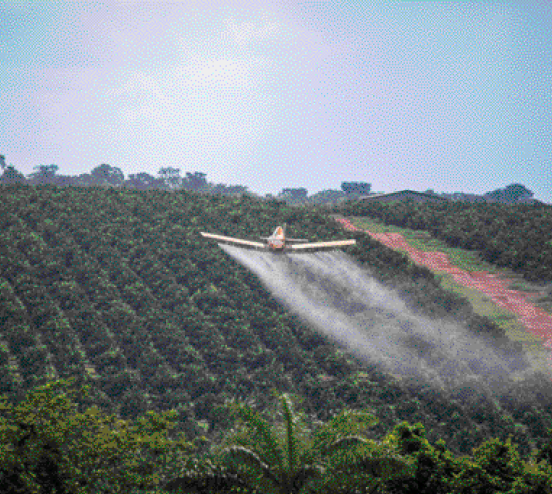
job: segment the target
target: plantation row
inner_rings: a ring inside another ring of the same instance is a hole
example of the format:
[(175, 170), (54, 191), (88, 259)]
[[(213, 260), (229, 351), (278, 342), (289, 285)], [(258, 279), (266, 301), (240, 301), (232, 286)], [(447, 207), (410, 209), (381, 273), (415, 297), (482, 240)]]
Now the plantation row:
[[(486, 438), (511, 434), (525, 453), (542, 439), (550, 421), (548, 381), (537, 374), (514, 383), (499, 375), (505, 389), (500, 405), (459, 388), (442, 395), (426, 385), (406, 386), (373, 365), (361, 363), (320, 336), (279, 305), (252, 274), (229, 259), (221, 249), (198, 236), (201, 229), (248, 238), (269, 234), (276, 224), (287, 222), (290, 231), (313, 240), (338, 239), (346, 236), (335, 223), (314, 212), (292, 208), (278, 201), (261, 201), (247, 197), (231, 199), (185, 192), (16, 186), (2, 186), (0, 192), (0, 391), (16, 401), (25, 391), (56, 377), (72, 377), (91, 386), (89, 396), (81, 400), (130, 419), (148, 410), (177, 410), (179, 427), (193, 436), (207, 432), (211, 436), (217, 435), (222, 421), (215, 407), (231, 397), (252, 398), (265, 407), (271, 388), (304, 396), (306, 412), (325, 420), (334, 409), (372, 407), (381, 419), (372, 433), (382, 433), (401, 419), (425, 423), (429, 438), (444, 437), (452, 451), (466, 451)], [(496, 343), (506, 355), (512, 355), (512, 368), (521, 369), (525, 364), (522, 358), (513, 358), (519, 347), (505, 339), (503, 331), (485, 319), (477, 317), (463, 299), (442, 291), (429, 271), (412, 265), (402, 256), (357, 233), (358, 246), (348, 251), (380, 280), (399, 291), (410, 306), (425, 315), (461, 321), (472, 331)]]
[(552, 282), (552, 207), (544, 204), (522, 204), (510, 205), (486, 203), (447, 202), (425, 203), (400, 202), (392, 204), (359, 201), (347, 203), (342, 210), (345, 214), (377, 218), (388, 224), (415, 229), (426, 230), (453, 247), (459, 247), (479, 251), (485, 260), (521, 273), (529, 280), (540, 282)]

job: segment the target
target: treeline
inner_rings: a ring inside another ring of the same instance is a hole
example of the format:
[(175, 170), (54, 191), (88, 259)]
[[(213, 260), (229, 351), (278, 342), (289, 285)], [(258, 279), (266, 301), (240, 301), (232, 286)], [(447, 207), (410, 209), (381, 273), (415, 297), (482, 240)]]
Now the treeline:
[[(83, 405), (96, 405), (127, 420), (149, 411), (176, 410), (177, 428), (192, 438), (204, 434), (213, 440), (224, 422), (216, 408), (230, 398), (249, 398), (265, 408), (271, 388), (304, 397), (306, 413), (325, 421), (334, 410), (371, 407), (380, 419), (372, 434), (382, 434), (400, 419), (424, 423), (429, 440), (444, 438), (453, 452), (466, 452), (487, 438), (512, 436), (524, 453), (542, 442), (551, 421), (549, 379), (536, 373), (514, 382), (506, 373), (494, 379), (503, 389), (498, 401), (482, 396), (463, 386), (442, 394), (429, 385), (402, 382), (374, 364), (358, 361), (347, 351), (337, 347), (284, 309), (250, 272), (230, 260), (218, 246), (204, 241), (199, 232), (205, 230), (251, 239), (271, 232), (276, 224), (287, 222), (289, 231), (314, 241), (347, 236), (337, 223), (320, 214), (273, 200), (259, 200), (247, 196), (230, 198), (183, 191), (139, 191), (122, 188), (90, 188), (16, 185), (0, 187), (0, 392), (18, 401), (27, 391), (54, 378), (75, 378), (78, 384), (90, 385), (89, 397), (82, 397)], [(510, 371), (522, 370), (527, 365), (518, 345), (509, 341), (499, 327), (476, 315), (465, 300), (443, 291), (429, 270), (413, 265), (404, 257), (359, 232), (356, 246), (347, 251), (360, 263), (368, 267), (373, 276), (396, 290), (416, 312), (434, 319), (453, 319), (493, 344), (510, 360)], [(447, 361), (433, 363), (447, 373)]]
[[(34, 167), (35, 171), (26, 176), (21, 173), (12, 165), (6, 165), (5, 155), (0, 155), (0, 185), (20, 184), (89, 187), (123, 187), (140, 190), (187, 190), (205, 193), (228, 195), (248, 194), (252, 196), (257, 196), (248, 190), (248, 186), (240, 185), (215, 184), (207, 181), (206, 174), (198, 171), (181, 173), (181, 168), (163, 167), (158, 170), (157, 175), (152, 175), (146, 172), (139, 172), (126, 177), (121, 169), (104, 163), (92, 169), (90, 173), (83, 173), (75, 176), (60, 174), (58, 165), (41, 165)], [(264, 197), (268, 199), (278, 199), (297, 206), (335, 206), (346, 200), (353, 200), (363, 196), (373, 195), (371, 183), (360, 181), (342, 181), (340, 189), (326, 189), (310, 195), (305, 187), (285, 187), (275, 196), (267, 193)], [(515, 183), (487, 192), (482, 195), (459, 192), (451, 193), (435, 193), (432, 189), (426, 190), (425, 194), (433, 195), (452, 201), (483, 203), (487, 202), (513, 204), (521, 203), (530, 204), (540, 202), (533, 199), (533, 192), (522, 184)]]
[(377, 218), (385, 223), (413, 229), (426, 230), (453, 247), (459, 247), (479, 251), (485, 260), (521, 273), (529, 280), (539, 282), (552, 282), (552, 207), (544, 204), (518, 204), (512, 205), (487, 203), (483, 204), (473, 204), (462, 202), (419, 203), (407, 202), (389, 204), (357, 201), (348, 203), (341, 208), (344, 214)]
[[(132, 174), (126, 177), (121, 169), (107, 164), (102, 164), (92, 169), (90, 173), (83, 173), (75, 176), (60, 174), (58, 165), (40, 165), (35, 167), (35, 171), (26, 176), (21, 173), (13, 166), (5, 164), (5, 156), (0, 155), (0, 169), (4, 171), (0, 176), (0, 185), (24, 184), (33, 185), (47, 185), (83, 187), (122, 187), (139, 190), (184, 190), (221, 195), (236, 195), (247, 194), (255, 196), (246, 186), (240, 185), (215, 184), (207, 181), (206, 174), (198, 171), (187, 172), (182, 176), (180, 168), (170, 167), (163, 167), (158, 170), (157, 175), (153, 175), (143, 172)], [(311, 205), (337, 202), (348, 196), (350, 198), (368, 194), (371, 188), (371, 184), (364, 182), (341, 182), (341, 190), (327, 190), (308, 196), (307, 188), (283, 188), (275, 198), (270, 194), (265, 194), (267, 199), (278, 199), (294, 205)]]
[(459, 457), (451, 451), (443, 439), (429, 441), (424, 424), (398, 421), (377, 437), (369, 433), (379, 422), (372, 409), (352, 410), (347, 408), (335, 411), (322, 421), (313, 421), (292, 396), (286, 393), (273, 393), (271, 406), (263, 412), (253, 405), (239, 400), (226, 401), (218, 410), (224, 424), (219, 438), (205, 448), (197, 448), (206, 438), (191, 443), (182, 435), (174, 432), (176, 414), (173, 410), (162, 414), (148, 412), (132, 420), (123, 420), (96, 407), (79, 407), (76, 397), (87, 393), (89, 388), (76, 386), (69, 381), (53, 381), (29, 391), (18, 404), (11, 404), (0, 396), (0, 483), (3, 493), (15, 494), (31, 492), (64, 494), (157, 493), (187, 492), (259, 494), (342, 494), (372, 492), (384, 494), (467, 494), (478, 493), (549, 494), (552, 484), (552, 428), (544, 444), (527, 455), (520, 455), (517, 444), (510, 439), (490, 438), (476, 445), (469, 454)]
[(140, 190), (186, 190), (216, 194), (234, 195), (248, 193), (247, 187), (239, 185), (213, 184), (207, 181), (205, 172), (188, 172), (182, 177), (180, 168), (168, 167), (160, 168), (156, 176), (143, 172), (132, 174), (126, 177), (120, 168), (106, 164), (102, 164), (92, 169), (90, 173), (84, 173), (77, 175), (64, 175), (58, 173), (59, 169), (58, 165), (42, 165), (35, 167), (35, 171), (27, 176), (23, 175), (12, 165), (6, 165), (4, 156), (0, 154), (0, 168), (4, 171), (0, 177), (0, 185), (26, 184), (31, 185), (54, 185), (64, 187), (122, 187)]

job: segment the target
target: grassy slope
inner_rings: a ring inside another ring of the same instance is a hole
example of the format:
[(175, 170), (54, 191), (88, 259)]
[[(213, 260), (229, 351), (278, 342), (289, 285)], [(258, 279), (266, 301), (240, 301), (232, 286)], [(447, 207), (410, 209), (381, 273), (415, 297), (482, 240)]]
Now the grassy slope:
[[(448, 247), (443, 241), (435, 238), (427, 231), (413, 230), (392, 225), (388, 225), (368, 217), (351, 217), (351, 222), (356, 226), (370, 231), (374, 233), (400, 233), (411, 247), (424, 251), (438, 251), (448, 255), (451, 263), (464, 270), (470, 272), (484, 271), (492, 273), (511, 281), (509, 289), (524, 291), (531, 293), (538, 292), (538, 288), (510, 270), (498, 267), (482, 259), (477, 252), (459, 248)], [(543, 346), (541, 340), (526, 330), (513, 313), (497, 305), (486, 295), (478, 290), (464, 286), (455, 281), (452, 275), (442, 272), (435, 272), (436, 276), (443, 288), (468, 299), (474, 310), (477, 314), (489, 318), (501, 327), (505, 329), (509, 338), (522, 343), (526, 351), (530, 352), (539, 367), (548, 372), (549, 364), (546, 359), (550, 351)], [(552, 308), (550, 304), (536, 297), (530, 301), (548, 312), (552, 313)]]

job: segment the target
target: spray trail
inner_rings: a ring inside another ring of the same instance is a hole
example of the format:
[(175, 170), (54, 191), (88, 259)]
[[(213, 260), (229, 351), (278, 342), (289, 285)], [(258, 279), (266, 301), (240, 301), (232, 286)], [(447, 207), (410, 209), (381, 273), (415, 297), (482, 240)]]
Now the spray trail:
[(414, 314), (395, 292), (384, 287), (341, 251), (306, 254), (275, 255), (271, 253), (245, 250), (231, 246), (221, 245), (225, 252), (257, 275), (272, 294), (286, 306), (316, 329), (346, 347), (359, 357), (371, 363), (383, 366), (387, 371), (416, 383), (430, 384), (441, 389), (457, 389), (475, 385), (479, 392), (489, 392), (506, 379), (509, 372), (507, 366), (495, 352), (460, 326), (447, 322), (437, 322)]

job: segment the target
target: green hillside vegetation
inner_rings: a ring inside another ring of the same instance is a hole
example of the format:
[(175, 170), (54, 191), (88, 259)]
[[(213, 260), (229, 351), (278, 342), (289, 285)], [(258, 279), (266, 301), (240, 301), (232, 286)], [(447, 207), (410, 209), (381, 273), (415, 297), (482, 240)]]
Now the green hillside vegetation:
[[(196, 441), (200, 458), (223, 440), (230, 423), (220, 407), (229, 400), (250, 400), (263, 412), (272, 406), (271, 389), (301, 397), (307, 420), (326, 422), (343, 410), (369, 410), (379, 421), (365, 433), (367, 439), (379, 441), (402, 421), (424, 424), (416, 433), (433, 445), (442, 439), (452, 455), (471, 454), (473, 448), (493, 439), (504, 445), (510, 435), (522, 456), (546, 445), (546, 431), (551, 425), (549, 377), (535, 373), (513, 382), (505, 375), (497, 379), (504, 388), (500, 399), (491, 400), (462, 389), (440, 393), (426, 385), (407, 382), (385, 373), (380, 367), (360, 361), (308, 327), (275, 300), (254, 275), (230, 259), (216, 244), (206, 242), (198, 233), (203, 230), (252, 239), (270, 233), (275, 225), (287, 222), (290, 234), (315, 240), (350, 238), (333, 220), (314, 211), (246, 196), (230, 198), (186, 191), (140, 190), (105, 188), (12, 185), (0, 187), (0, 392), (8, 397), (4, 409), (23, 403), (29, 392), (58, 378), (73, 378), (75, 386), (88, 386), (88, 392), (72, 395), (81, 413), (93, 406), (126, 422), (127, 429), (139, 420), (173, 410), (174, 434), (184, 433), (188, 441)], [(346, 251), (378, 279), (398, 291), (412, 309), (431, 318), (459, 321), (475, 334), (495, 344), (511, 361), (512, 369), (522, 370), (527, 363), (516, 356), (521, 346), (508, 340), (503, 329), (474, 313), (466, 300), (442, 290), (432, 274), (363, 234), (354, 234), (358, 245)], [(19, 442), (25, 430), (8, 427), (13, 442)]]
[(416, 203), (409, 201), (386, 204), (375, 202), (351, 201), (339, 208), (344, 214), (356, 216), (366, 216), (378, 219), (388, 224), (416, 230), (424, 230), (429, 232), (436, 238), (444, 241), (450, 247), (459, 247), (477, 251), (484, 260), (502, 267), (510, 268), (514, 271), (521, 274), (529, 281), (544, 283), (552, 283), (552, 206), (540, 203), (530, 204), (507, 204), (458, 202)]

